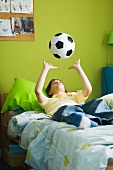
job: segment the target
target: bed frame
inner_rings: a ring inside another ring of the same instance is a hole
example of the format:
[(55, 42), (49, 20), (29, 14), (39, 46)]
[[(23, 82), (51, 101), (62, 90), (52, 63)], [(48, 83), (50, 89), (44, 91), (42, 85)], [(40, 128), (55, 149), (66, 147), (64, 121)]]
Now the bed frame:
[[(1, 119), (2, 131), (2, 135), (1, 133), (2, 139), (2, 156), (3, 160), (7, 162), (10, 166), (14, 167), (23, 166), (24, 164), (25, 157), (26, 155), (22, 153), (23, 154), (18, 153), (20, 154), (17, 153), (15, 154), (11, 154), (9, 151), (9, 144), (13, 144), (14, 143), (19, 144), (19, 139), (20, 141), (19, 137), (15, 138), (12, 138), (7, 135), (7, 130), (9, 118), (9, 112), (5, 112), (5, 113), (0, 114)], [(0, 111), (8, 94), (6, 93), (0, 93)], [(109, 162), (107, 167), (106, 170), (113, 170), (113, 161), (111, 162)]]
[[(26, 154), (20, 153), (22, 154), (18, 153), (10, 153), (9, 150), (9, 145), (12, 144), (19, 144), (19, 139), (20, 141), (19, 137), (16, 138), (12, 138), (7, 135), (7, 130), (9, 118), (9, 112), (4, 112), (6, 113), (0, 114), (1, 126), (1, 137), (0, 135), (1, 141), (1, 143), (2, 147), (1, 145), (2, 149), (1, 147), (2, 153), (2, 159), (12, 167), (25, 167), (25, 163), (24, 162)], [(8, 94), (7, 93), (3, 93), (1, 94), (0, 95), (0, 111)]]

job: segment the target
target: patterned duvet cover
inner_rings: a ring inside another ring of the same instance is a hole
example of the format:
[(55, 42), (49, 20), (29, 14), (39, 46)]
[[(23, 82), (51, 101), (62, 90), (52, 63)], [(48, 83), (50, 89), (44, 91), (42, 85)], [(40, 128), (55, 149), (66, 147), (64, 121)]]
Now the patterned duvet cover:
[[(42, 113), (36, 117), (29, 120), (27, 117), (27, 121), (24, 125), (21, 129), (21, 137), (20, 146), (27, 150), (27, 153), (25, 162), (36, 170), (105, 170), (109, 161), (113, 159), (113, 125), (101, 126), (93, 128), (81, 129), (63, 122), (57, 122), (52, 120), (47, 117)], [(11, 121), (8, 128), (8, 132), (10, 136), (13, 135), (13, 121)], [(18, 135), (18, 123), (20, 129), (20, 125), (18, 121), (18, 116), (17, 119), (16, 130), (17, 134), (14, 136)], [(24, 123), (26, 117), (24, 114)], [(20, 135), (20, 130), (19, 133)]]

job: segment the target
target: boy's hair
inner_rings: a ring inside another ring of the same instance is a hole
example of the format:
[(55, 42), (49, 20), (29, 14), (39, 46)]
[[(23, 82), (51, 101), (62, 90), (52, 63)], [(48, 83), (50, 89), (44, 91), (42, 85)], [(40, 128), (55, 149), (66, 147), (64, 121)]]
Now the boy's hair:
[[(47, 96), (48, 95), (50, 98), (54, 95), (50, 94), (49, 95), (51, 88), (51, 84), (56, 80), (58, 80), (62, 82), (61, 80), (57, 79), (52, 79), (49, 83), (46, 89)], [(66, 93), (67, 91), (65, 87), (64, 85), (65, 91)]]

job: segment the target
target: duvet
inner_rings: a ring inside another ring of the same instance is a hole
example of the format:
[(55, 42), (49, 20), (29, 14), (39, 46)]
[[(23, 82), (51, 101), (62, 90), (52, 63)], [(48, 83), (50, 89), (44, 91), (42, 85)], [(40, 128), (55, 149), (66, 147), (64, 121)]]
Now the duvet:
[[(12, 118), (9, 123), (8, 130), (8, 135), (14, 137), (21, 136), (20, 146), (28, 151), (27, 153), (25, 162), (36, 170), (83, 170), (81, 169), (88, 170), (105, 170), (109, 161), (113, 160), (113, 125), (100, 126), (92, 128), (88, 128), (84, 129), (82, 128), (78, 128), (74, 125), (70, 125), (64, 122), (60, 122), (52, 120), (43, 113), (36, 114), (34, 111), (29, 111), (27, 116), (27, 112), (23, 114), (23, 119), (21, 118), (22, 114)], [(92, 113), (92, 118), (95, 118), (95, 116), (107, 119), (113, 118), (113, 114), (109, 112), (109, 108), (105, 105), (103, 105), (103, 100), (95, 100), (88, 103), (84, 108), (84, 104), (82, 107), (87, 113)]]
[(79, 129), (72, 125), (69, 125), (63, 122), (61, 123), (46, 119), (47, 120), (39, 120), (30, 122), (24, 129), (21, 138), (21, 145), (25, 148), (27, 149), (27, 154), (25, 162), (37, 170), (82, 170), (80, 169), (89, 170), (105, 170), (109, 161), (113, 159), (113, 125), (101, 126), (93, 128), (81, 129)]

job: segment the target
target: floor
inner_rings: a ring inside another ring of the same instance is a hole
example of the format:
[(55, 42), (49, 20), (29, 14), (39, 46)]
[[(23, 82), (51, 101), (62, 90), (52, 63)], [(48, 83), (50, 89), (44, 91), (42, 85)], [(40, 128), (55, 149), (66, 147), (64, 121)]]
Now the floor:
[(7, 163), (2, 160), (2, 158), (0, 158), (0, 170), (34, 170), (26, 166), (20, 167), (12, 167), (7, 164)]

